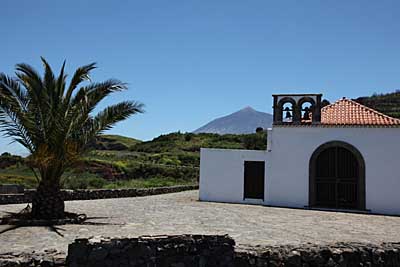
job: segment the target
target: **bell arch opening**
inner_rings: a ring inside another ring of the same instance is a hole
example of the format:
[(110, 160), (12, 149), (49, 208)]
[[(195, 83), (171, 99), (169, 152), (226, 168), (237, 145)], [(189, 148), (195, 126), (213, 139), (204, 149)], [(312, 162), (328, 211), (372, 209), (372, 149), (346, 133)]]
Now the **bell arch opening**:
[(296, 112), (296, 102), (293, 98), (285, 97), (279, 101), (278, 106), (279, 113), (278, 116), (279, 121), (283, 122), (284, 123), (291, 123), (298, 120), (297, 119), (295, 112)]
[(309, 207), (341, 209), (348, 209), (365, 210), (365, 162), (360, 152), (353, 145), (340, 141), (333, 141), (324, 144), (318, 147), (311, 156), (309, 164)]
[(312, 123), (314, 119), (312, 115), (313, 115), (315, 108), (315, 102), (312, 98), (308, 97), (302, 97), (298, 102), (299, 109), (300, 113), (299, 115), (302, 123), (306, 123), (307, 124)]

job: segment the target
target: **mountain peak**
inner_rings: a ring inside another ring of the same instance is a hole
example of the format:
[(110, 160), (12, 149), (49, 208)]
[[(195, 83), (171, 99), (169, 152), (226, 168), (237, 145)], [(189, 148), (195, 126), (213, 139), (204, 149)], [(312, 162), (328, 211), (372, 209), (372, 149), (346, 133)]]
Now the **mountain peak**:
[(215, 119), (205, 125), (194, 131), (194, 133), (206, 133), (229, 134), (246, 134), (255, 132), (256, 128), (261, 127), (265, 129), (272, 127), (272, 115), (270, 114), (258, 111), (249, 106), (247, 106), (242, 109), (229, 115)]
[(251, 107), (251, 106), (247, 106), (243, 108), (239, 111), (257, 111)]

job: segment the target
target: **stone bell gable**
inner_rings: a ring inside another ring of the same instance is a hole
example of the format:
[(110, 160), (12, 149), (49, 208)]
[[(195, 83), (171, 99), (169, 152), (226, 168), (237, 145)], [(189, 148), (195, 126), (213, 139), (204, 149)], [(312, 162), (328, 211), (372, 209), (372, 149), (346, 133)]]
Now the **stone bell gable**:
[(274, 125), (287, 124), (317, 124), (321, 122), (321, 100), (322, 94), (274, 94), (273, 97), (273, 119), (274, 117), (273, 123)]

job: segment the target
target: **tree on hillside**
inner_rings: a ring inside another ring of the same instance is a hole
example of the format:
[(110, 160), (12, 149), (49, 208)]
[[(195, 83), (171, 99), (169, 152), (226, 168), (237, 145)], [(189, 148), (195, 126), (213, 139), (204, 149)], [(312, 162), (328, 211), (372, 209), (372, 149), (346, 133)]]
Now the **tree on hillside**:
[(257, 127), (255, 131), (257, 133), (261, 133), (265, 130), (261, 127)]
[(374, 93), (372, 96), (368, 97), (360, 97), (356, 99), (352, 99), (359, 103), (371, 108), (379, 111), (389, 116), (396, 118), (400, 118), (400, 91), (398, 89), (394, 92), (382, 94)]
[[(90, 64), (77, 68), (68, 85), (65, 71), (65, 61), (62, 66), (59, 75), (56, 77), (46, 60), (41, 58), (44, 69), (44, 74), (42, 78), (35, 69), (26, 64), (16, 64), (16, 78), (0, 73), (0, 131), (25, 147), (30, 153), (28, 160), (39, 182), (37, 190), (32, 202), (32, 209), (31, 216), (35, 219), (57, 219), (65, 217), (64, 202), (60, 193), (60, 178), (67, 168), (71, 167), (86, 149), (86, 145), (98, 135), (109, 129), (118, 122), (126, 119), (131, 115), (143, 112), (143, 104), (133, 101), (125, 101), (108, 107), (94, 115), (95, 108), (99, 102), (112, 93), (127, 89), (126, 85), (118, 80), (111, 79), (99, 83), (90, 81), (90, 72), (97, 67), (95, 63)], [(82, 85), (82, 81), (87, 83)]]

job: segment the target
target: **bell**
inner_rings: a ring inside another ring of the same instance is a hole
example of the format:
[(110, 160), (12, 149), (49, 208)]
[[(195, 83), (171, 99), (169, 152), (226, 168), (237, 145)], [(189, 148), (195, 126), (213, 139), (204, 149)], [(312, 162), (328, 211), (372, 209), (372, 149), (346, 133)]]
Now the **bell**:
[(289, 108), (287, 107), (283, 110), (286, 111), (286, 114), (285, 118), (288, 119), (292, 118), (292, 115)]
[(309, 120), (310, 118), (310, 111), (308, 107), (306, 107), (304, 108), (304, 112), (303, 119), (305, 120)]

